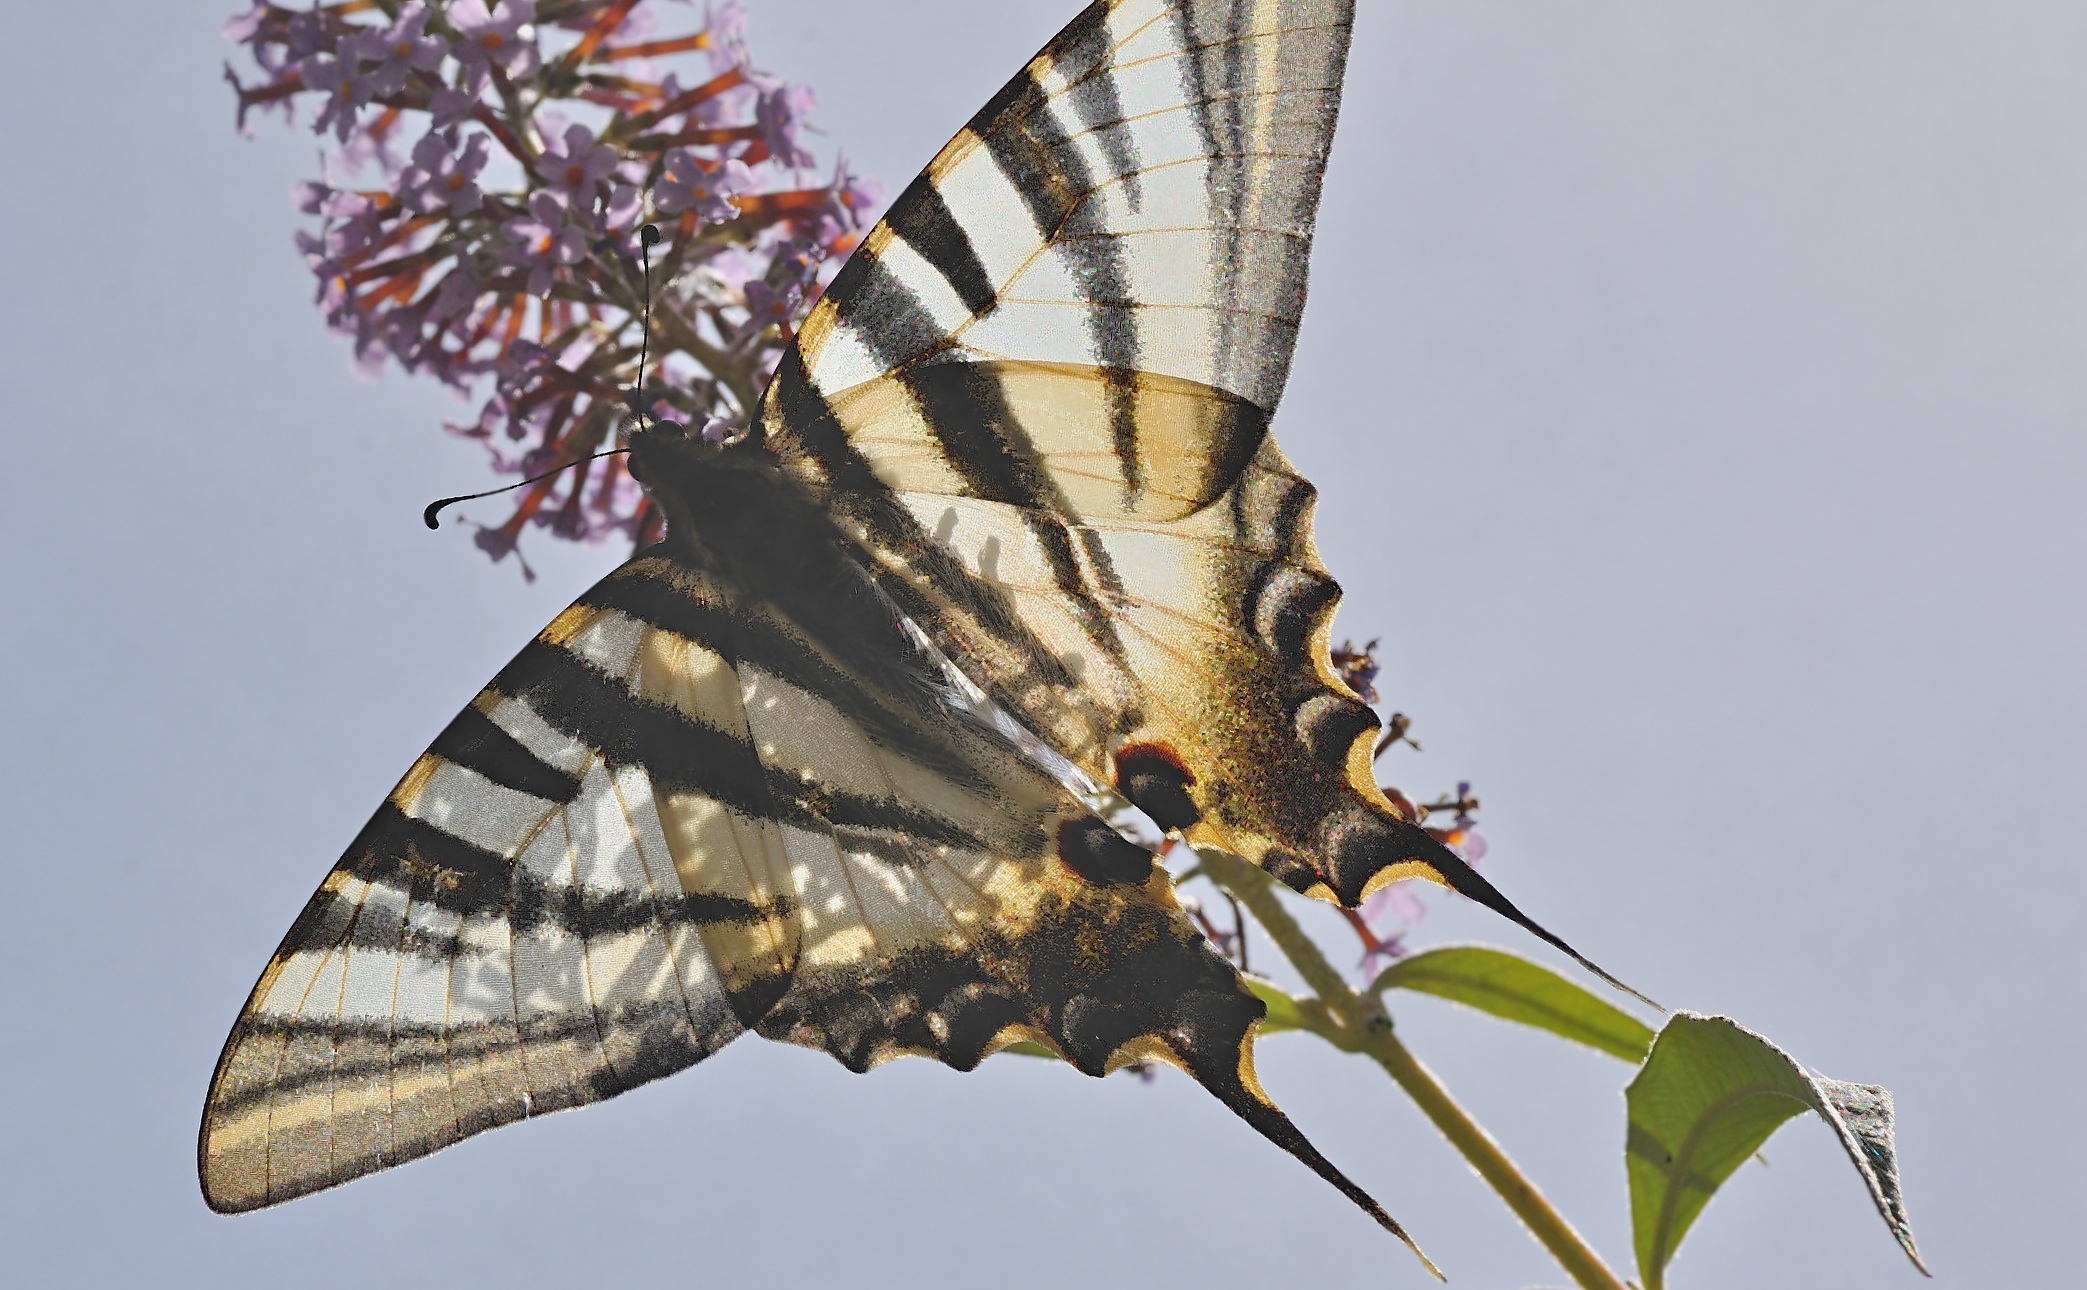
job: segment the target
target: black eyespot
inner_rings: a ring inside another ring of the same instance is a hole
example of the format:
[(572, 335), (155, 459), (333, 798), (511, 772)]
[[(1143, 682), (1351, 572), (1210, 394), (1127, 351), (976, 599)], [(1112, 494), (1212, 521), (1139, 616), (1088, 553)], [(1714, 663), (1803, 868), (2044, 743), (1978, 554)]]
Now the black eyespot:
[(1199, 823), (1203, 816), (1189, 789), (1197, 780), (1173, 749), (1162, 744), (1129, 744), (1114, 754), (1116, 788), (1164, 830), (1177, 831)]
[(1089, 818), (1082, 820), (1069, 820), (1060, 826), (1057, 836), (1059, 857), (1080, 877), (1097, 885), (1142, 885), (1152, 873), (1155, 863), (1151, 853), (1126, 839), (1100, 820)]
[(1334, 813), (1320, 827), (1320, 849), (1326, 860), (1332, 887), (1344, 905), (1352, 906), (1360, 901), (1362, 888), (1384, 868), (1403, 861), (1418, 860), (1433, 864), (1441, 847), (1420, 828), (1368, 810), (1357, 808)]

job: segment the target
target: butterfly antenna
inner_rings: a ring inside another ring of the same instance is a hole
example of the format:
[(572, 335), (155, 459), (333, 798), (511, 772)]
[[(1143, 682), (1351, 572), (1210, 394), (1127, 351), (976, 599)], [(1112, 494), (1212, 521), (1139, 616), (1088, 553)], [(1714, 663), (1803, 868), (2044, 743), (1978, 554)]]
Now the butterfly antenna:
[(639, 419), (641, 427), (650, 428), (646, 410), (648, 399), (644, 392), (645, 371), (649, 358), (649, 344), (651, 324), (652, 293), (649, 258), (650, 248), (661, 241), (661, 235), (656, 225), (647, 222), (640, 230), (641, 265), (643, 276), (643, 290), (640, 359), (637, 370), (636, 381), (629, 394), (627, 402)]
[[(650, 248), (660, 242), (661, 234), (655, 225), (647, 222), (640, 231), (641, 262), (643, 274), (644, 294), (641, 313), (641, 350), (636, 383), (629, 392), (627, 402), (642, 424), (649, 428), (645, 407), (647, 401), (643, 393), (644, 375), (649, 359), (652, 296), (649, 257)], [(534, 484), (581, 463), (628, 452), (629, 448), (618, 448), (592, 454), (578, 461), (565, 463), (539, 475), (497, 489), (442, 498), (430, 503), (423, 511), (423, 521), (430, 530), (439, 530), (439, 513), (452, 504), (496, 495)]]
[(430, 530), (439, 529), (439, 512), (452, 504), (496, 495), (531, 485), (552, 477), (574, 466), (612, 455), (627, 453), (628, 448), (617, 448), (596, 453), (572, 462), (567, 462), (535, 476), (503, 487), (470, 494), (447, 497), (432, 502), (424, 509), (423, 521)]

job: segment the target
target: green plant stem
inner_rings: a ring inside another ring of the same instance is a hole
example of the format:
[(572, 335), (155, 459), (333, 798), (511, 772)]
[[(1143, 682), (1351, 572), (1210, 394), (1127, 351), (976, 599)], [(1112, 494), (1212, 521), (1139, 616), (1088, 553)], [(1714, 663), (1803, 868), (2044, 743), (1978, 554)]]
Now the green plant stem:
[(1623, 1282), (1510, 1158), (1501, 1146), (1398, 1039), (1379, 999), (1354, 991), (1280, 902), (1271, 879), (1257, 867), (1219, 851), (1198, 852), (1204, 874), (1242, 901), (1316, 994), (1316, 999), (1299, 1001), (1304, 1027), (1346, 1051), (1361, 1053), (1379, 1063), (1570, 1276), (1586, 1290), (1627, 1290)]

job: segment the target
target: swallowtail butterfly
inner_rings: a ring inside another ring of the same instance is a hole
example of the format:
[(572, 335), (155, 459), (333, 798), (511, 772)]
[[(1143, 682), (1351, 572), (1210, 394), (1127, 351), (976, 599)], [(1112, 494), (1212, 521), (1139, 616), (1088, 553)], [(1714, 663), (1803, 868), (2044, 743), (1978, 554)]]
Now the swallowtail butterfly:
[(666, 535), (580, 597), (495, 676), (404, 775), (298, 917), (251, 993), (214, 1072), (198, 1146), (203, 1193), (222, 1212), (263, 1207), (409, 1160), (500, 1124), (602, 1099), (692, 1065), (745, 1033), (825, 1049), (855, 1072), (904, 1053), (966, 1069), (1017, 1040), (1044, 1045), (1090, 1076), (1145, 1059), (1172, 1063), (1396, 1233), (1396, 1223), (1306, 1141), (1255, 1079), (1252, 1040), (1265, 1007), (1189, 923), (1155, 857), (1099, 819), (1078, 778), (1114, 788), (1177, 837), (1244, 856), (1296, 891), (1351, 907), (1391, 880), (1439, 880), (1555, 941), (1385, 799), (1370, 770), (1378, 719), (1335, 674), (1326, 636), (1339, 592), (1309, 534), (1314, 495), (1268, 434), (1304, 306), (1308, 250), (1348, 46), (1353, 0), (1097, 0), (1006, 85), (904, 191), (808, 315), (745, 437), (720, 445), (662, 424), (633, 435), (630, 464), (668, 517)]

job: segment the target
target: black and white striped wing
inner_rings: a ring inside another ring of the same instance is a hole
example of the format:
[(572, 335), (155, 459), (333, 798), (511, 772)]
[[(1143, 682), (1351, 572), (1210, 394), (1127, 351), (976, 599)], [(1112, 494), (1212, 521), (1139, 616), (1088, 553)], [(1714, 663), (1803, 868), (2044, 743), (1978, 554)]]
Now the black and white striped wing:
[(198, 1148), (205, 1195), (217, 1210), (255, 1209), (401, 1162), (503, 1122), (604, 1098), (696, 1062), (745, 1030), (826, 1050), (855, 1071), (909, 1052), (967, 1069), (1010, 1042), (1037, 1041), (1094, 1076), (1141, 1057), (1171, 1062), (1397, 1233), (1397, 1225), (1301, 1137), (1254, 1080), (1250, 1042), (1265, 1008), (1183, 916), (1165, 872), (990, 726), (953, 706), (895, 618), (880, 619), (888, 634), (820, 638), (763, 599), (735, 596), (658, 547), (599, 583), (505, 668), (411, 769), (308, 905), (257, 984), (219, 1062)]
[(794, 959), (783, 836), (768, 814), (729, 669), (685, 670), (682, 716), (637, 703), (630, 683), (639, 633), (586, 606), (575, 606), (507, 667), (414, 764), (304, 909), (262, 975), (228, 1041), (210, 1088), (198, 1151), (205, 1196), (221, 1212), (269, 1205), (425, 1154), (468, 1135), (525, 1117), (601, 1099), (692, 1064), (735, 1037), (778, 996)]
[(1397, 813), (1369, 772), (1375, 717), (1334, 674), (1326, 640), (1339, 589), (1316, 555), (1308, 524), (1315, 490), (1291, 468), (1267, 432), (1296, 340), (1321, 174), (1331, 144), (1352, 16), (1352, 0), (1122, 0), (1091, 5), (953, 139), (897, 201), (809, 316), (766, 397), (766, 439), (836, 516), (911, 615), (990, 695), (1093, 777), (1116, 784), (1164, 825), (1251, 859), (1297, 889), (1351, 904), (1395, 877), (1432, 876), (1511, 911), (1463, 862)]

